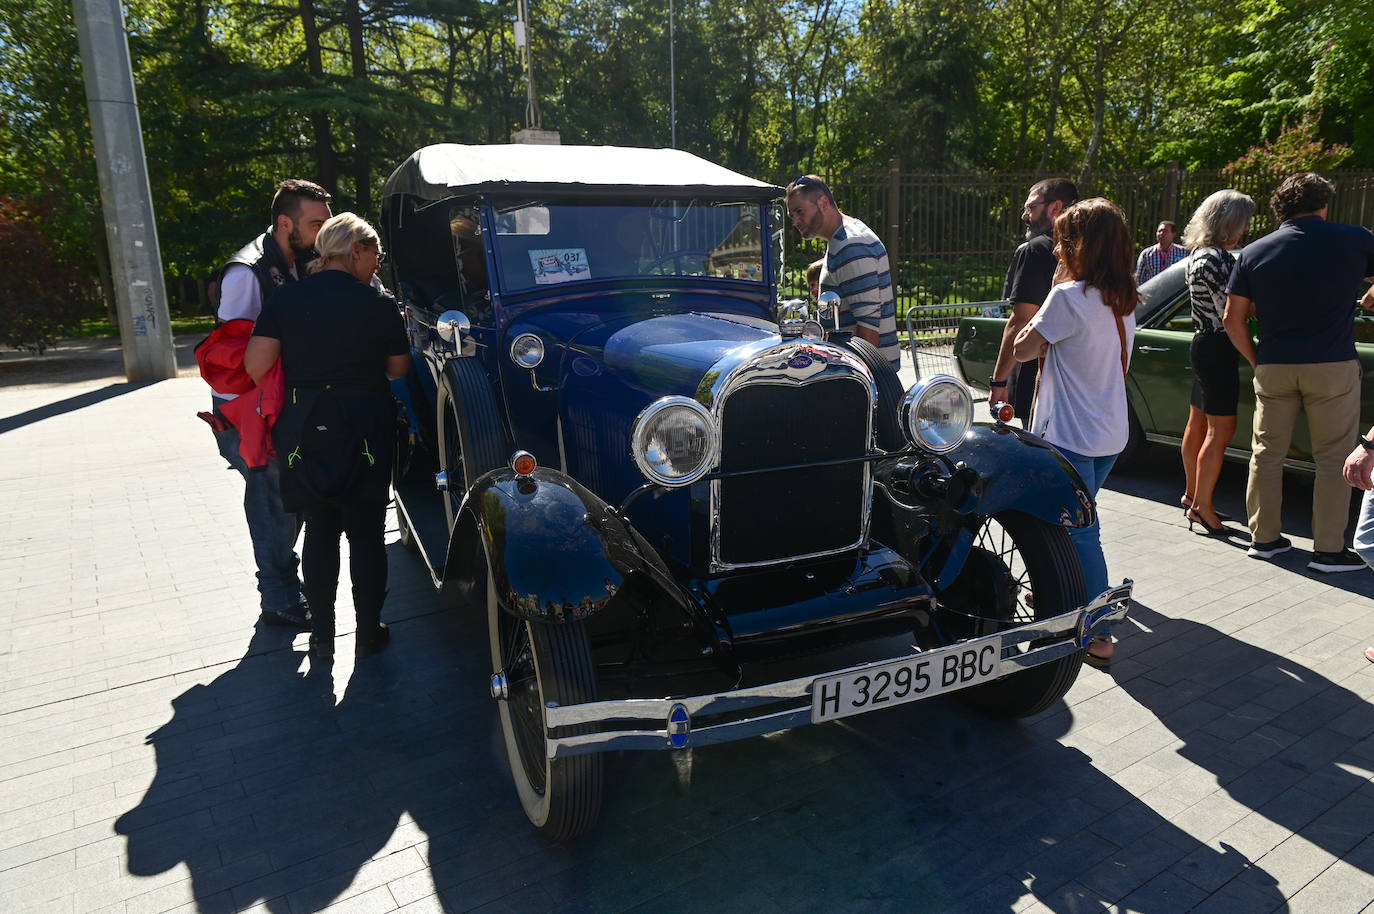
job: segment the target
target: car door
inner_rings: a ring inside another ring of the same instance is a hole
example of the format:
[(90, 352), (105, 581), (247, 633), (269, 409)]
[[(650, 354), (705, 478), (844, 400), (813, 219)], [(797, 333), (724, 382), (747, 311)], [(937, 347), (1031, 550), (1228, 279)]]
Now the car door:
[[(1194, 376), (1190, 361), (1190, 350), (1193, 334), (1190, 303), (1186, 293), (1153, 316), (1137, 330), (1130, 374), (1135, 385), (1137, 414), (1147, 435), (1158, 439), (1181, 440), (1188, 419)], [(1241, 360), (1239, 370), (1239, 392), (1236, 430), (1228, 447), (1247, 454), (1250, 450), (1254, 408), (1253, 373), (1249, 365)], [(1305, 418), (1300, 415), (1293, 434), (1290, 456), (1310, 461), (1310, 436)], [(1369, 363), (1374, 366), (1374, 350)]]
[(1005, 329), (1006, 319), (992, 316), (960, 317), (954, 349), (958, 368), (966, 382), (980, 390), (987, 390), (988, 381), (994, 369)]
[(1134, 388), (1133, 404), (1144, 431), (1150, 437), (1181, 438), (1187, 422), (1193, 379), (1189, 353), (1193, 331), (1188, 297), (1184, 295), (1136, 329), (1129, 375)]

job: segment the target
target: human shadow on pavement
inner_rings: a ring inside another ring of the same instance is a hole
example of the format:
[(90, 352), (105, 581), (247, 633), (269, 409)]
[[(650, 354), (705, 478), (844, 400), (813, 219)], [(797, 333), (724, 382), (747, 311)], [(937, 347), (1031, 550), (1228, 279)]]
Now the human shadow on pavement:
[[(456, 884), (514, 854), (529, 830), (490, 751), (487, 674), (471, 664), (486, 657), (485, 639), (473, 642), (472, 620), (448, 609), (431, 590), (428, 616), (401, 600), (387, 602), (394, 638), (386, 651), (367, 660), (318, 663), (283, 642), (280, 630), (258, 629), (240, 661), (208, 684), (193, 686), (172, 701), (173, 717), (147, 738), (156, 753), (156, 774), (139, 802), (115, 822), (115, 831), (127, 839), (127, 869), (136, 876), (158, 876), (185, 862), (190, 872), (197, 910), (211, 914), (241, 910), (259, 903), (279, 914), (320, 910), (341, 897), (362, 894), (401, 879), (393, 893), (412, 892), (415, 900), (435, 894), (437, 884)], [(336, 707), (335, 691), (346, 675), (347, 687)], [(339, 651), (351, 650), (351, 638), (338, 641)], [(523, 825), (515, 842), (503, 836)], [(457, 699), (465, 693), (478, 696), (468, 703)]]
[[(1210, 898), (1242, 910), (1279, 910), (1285, 903), (1271, 875), (1237, 847), (1204, 843), (1137, 796), (1155, 784), (1117, 783), (1118, 766), (1063, 743), (1076, 713), (1063, 704), (1031, 721), (996, 722), (974, 713), (951, 697), (820, 726), (682, 753), (629, 753), (608, 758), (606, 807), (597, 829), (568, 847), (541, 840), (521, 813), (493, 728), (485, 620), (432, 590), (420, 565), (391, 548), (393, 643), (377, 658), (317, 667), (273, 630), (258, 631), (239, 662), (208, 684), (192, 686), (174, 700), (172, 718), (150, 736), (158, 767), (142, 799), (114, 827), (126, 839), (128, 872), (152, 878), (186, 863), (199, 912), (220, 914), (258, 905), (277, 914), (308, 912), (372, 892), (398, 907), (424, 899), (445, 910), (465, 910), (498, 900), (507, 910), (622, 910), (638, 905), (707, 909), (1012, 911), (1021, 908), (1028, 892), (1051, 911), (1078, 912), (1106, 901), (1148, 914), (1174, 914)], [(1147, 646), (1130, 632), (1122, 657)], [(1186, 705), (1162, 712), (1178, 727)]]
[[(1161, 721), (1182, 743), (1176, 750), (1178, 757), (1208, 771), (1233, 801), (1346, 863), (1374, 876), (1374, 847), (1349, 853), (1374, 833), (1374, 789), (1374, 705), (1301, 662), (1229, 636), (1206, 624), (1165, 616), (1139, 603), (1132, 603), (1131, 619), (1138, 624), (1122, 626), (1120, 687)], [(1361, 673), (1367, 665), (1360, 649), (1337, 637), (1328, 645), (1318, 640), (1297, 649), (1315, 658), (1310, 662)]]

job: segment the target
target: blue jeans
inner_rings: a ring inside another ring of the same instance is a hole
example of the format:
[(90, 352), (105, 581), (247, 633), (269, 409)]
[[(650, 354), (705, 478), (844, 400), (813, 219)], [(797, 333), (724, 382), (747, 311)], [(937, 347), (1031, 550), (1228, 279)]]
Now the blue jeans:
[[(1096, 519), (1089, 527), (1069, 529), (1071, 539), (1080, 559), (1090, 600), (1109, 588), (1108, 574), (1100, 539), (1100, 522)], [(1056, 445), (1056, 447), (1078, 472), (1092, 496), (1095, 506), (1098, 492), (1107, 478), (1119, 455), (1092, 457), (1081, 455)], [(1110, 634), (1110, 626), (1098, 629), (1098, 634)]]
[(1361, 506), (1353, 541), (1353, 549), (1370, 567), (1374, 568), (1374, 492), (1365, 491), (1362, 498)]
[(245, 478), (244, 508), (257, 568), (257, 578), (262, 610), (271, 612), (293, 608), (302, 602), (301, 583), (297, 573), (299, 559), (294, 550), (302, 525), (300, 514), (286, 512), (282, 507), (279, 468), (274, 460), (263, 468), (249, 468), (239, 453), (240, 437), (238, 430), (231, 427), (225, 431), (214, 433), (221, 456)]

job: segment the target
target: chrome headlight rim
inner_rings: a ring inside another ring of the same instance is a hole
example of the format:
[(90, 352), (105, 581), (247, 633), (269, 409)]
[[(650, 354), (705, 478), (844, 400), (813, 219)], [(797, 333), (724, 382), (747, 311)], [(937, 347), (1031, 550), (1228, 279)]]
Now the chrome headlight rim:
[(519, 335), (511, 341), (508, 352), (513, 362), (518, 366), (527, 370), (532, 370), (542, 363), (545, 356), (545, 349), (542, 339), (536, 334), (527, 332)]
[[(902, 402), (900, 417), (904, 433), (911, 444), (927, 452), (939, 455), (947, 453), (957, 448), (966, 436), (973, 423), (973, 401), (971, 393), (965, 383), (952, 375), (937, 374), (918, 380), (907, 392)], [(919, 407), (923, 400), (947, 386), (953, 386), (962, 396), (959, 419), (963, 426), (962, 432), (943, 443), (935, 443), (922, 436), (918, 420)]]
[[(686, 396), (674, 395), (660, 398), (641, 411), (632, 425), (631, 436), (632, 457), (641, 473), (652, 482), (670, 488), (677, 488), (693, 484), (712, 471), (718, 460), (720, 445), (720, 434), (714, 417), (708, 409), (696, 400)], [(705, 432), (707, 443), (706, 451), (698, 467), (691, 472), (679, 477), (669, 476), (658, 471), (647, 458), (646, 435), (653, 428), (652, 421), (667, 410), (684, 408), (695, 414), (700, 421)]]

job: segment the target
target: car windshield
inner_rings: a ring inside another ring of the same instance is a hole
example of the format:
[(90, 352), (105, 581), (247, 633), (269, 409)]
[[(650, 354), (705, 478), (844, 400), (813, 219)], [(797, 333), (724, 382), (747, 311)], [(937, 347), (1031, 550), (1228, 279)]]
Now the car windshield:
[(762, 207), (755, 203), (722, 203), (688, 199), (612, 205), (526, 203), (493, 209), (492, 216), (501, 275), (500, 286), (507, 293), (548, 285), (608, 279), (678, 277), (717, 277), (765, 283)]

